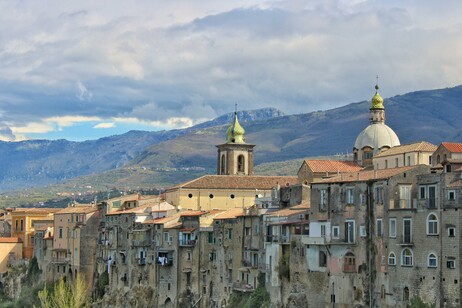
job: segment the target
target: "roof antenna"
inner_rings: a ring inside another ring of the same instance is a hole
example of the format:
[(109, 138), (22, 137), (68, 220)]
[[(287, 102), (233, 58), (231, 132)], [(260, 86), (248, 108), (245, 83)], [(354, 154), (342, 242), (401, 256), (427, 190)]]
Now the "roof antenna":
[(375, 89), (378, 90), (379, 88), (378, 83), (379, 77), (380, 76), (376, 75), (376, 84)]
[(235, 113), (237, 116), (237, 103), (235, 103)]

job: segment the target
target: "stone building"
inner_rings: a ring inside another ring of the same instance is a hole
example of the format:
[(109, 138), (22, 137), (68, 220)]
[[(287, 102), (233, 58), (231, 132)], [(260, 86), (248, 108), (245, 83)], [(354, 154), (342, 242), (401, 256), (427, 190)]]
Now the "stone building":
[(406, 166), (412, 166), (422, 164), (428, 165), (432, 165), (432, 161), (431, 157), (437, 148), (436, 146), (430, 143), (422, 141), (410, 144), (400, 145), (383, 151), (379, 153), (373, 157), (373, 163), (374, 169), (379, 169), (396, 168)]

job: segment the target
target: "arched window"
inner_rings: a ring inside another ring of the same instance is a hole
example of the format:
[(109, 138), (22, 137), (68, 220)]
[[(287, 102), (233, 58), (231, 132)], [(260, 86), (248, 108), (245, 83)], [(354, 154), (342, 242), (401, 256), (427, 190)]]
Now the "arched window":
[(409, 301), (409, 288), (407, 287), (406, 286), (403, 290), (403, 301)]
[(388, 257), (388, 265), (395, 266), (396, 264), (396, 256), (394, 252), (390, 252), (389, 256)]
[(344, 259), (344, 272), (347, 272), (352, 273), (356, 272), (355, 261), (355, 257), (353, 253), (349, 252), (345, 254)]
[(431, 253), (428, 255), (427, 266), (430, 267), (437, 267), (437, 257), (435, 253)]
[(220, 172), (220, 174), (224, 174), (226, 173), (225, 168), (225, 157), (224, 153), (221, 157)]
[(319, 266), (322, 267), (326, 267), (327, 263), (327, 256), (325, 252), (321, 251), (319, 253)]
[(404, 266), (413, 266), (413, 255), (412, 251), (408, 248), (404, 248), (406, 249), (403, 249), (401, 257), (401, 265)]
[(242, 154), (238, 156), (238, 172), (245, 172), (245, 161), (244, 154), (243, 156)]
[(427, 217), (427, 235), (438, 235), (438, 221), (437, 217), (434, 213), (430, 213)]

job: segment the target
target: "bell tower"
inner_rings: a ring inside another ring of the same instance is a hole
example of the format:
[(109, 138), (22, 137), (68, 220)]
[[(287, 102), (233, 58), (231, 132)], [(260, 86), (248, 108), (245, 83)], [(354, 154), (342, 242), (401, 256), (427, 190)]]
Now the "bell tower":
[(252, 175), (254, 172), (254, 160), (253, 149), (255, 145), (245, 143), (245, 131), (238, 121), (237, 111), (235, 111), (232, 123), (227, 130), (226, 143), (217, 145), (218, 150), (217, 163), (217, 175)]

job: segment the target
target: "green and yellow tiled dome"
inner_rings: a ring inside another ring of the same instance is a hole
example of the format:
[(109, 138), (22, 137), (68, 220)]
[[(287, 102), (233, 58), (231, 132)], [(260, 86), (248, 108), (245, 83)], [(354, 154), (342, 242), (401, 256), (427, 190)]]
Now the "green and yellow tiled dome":
[(371, 98), (372, 109), (384, 109), (383, 103), (383, 99), (378, 92), (379, 86), (377, 85), (375, 86), (376, 92), (372, 99)]
[(235, 111), (233, 122), (230, 126), (227, 131), (227, 143), (245, 143), (245, 135), (244, 137), (245, 132), (244, 128), (240, 125), (237, 117), (237, 113)]

